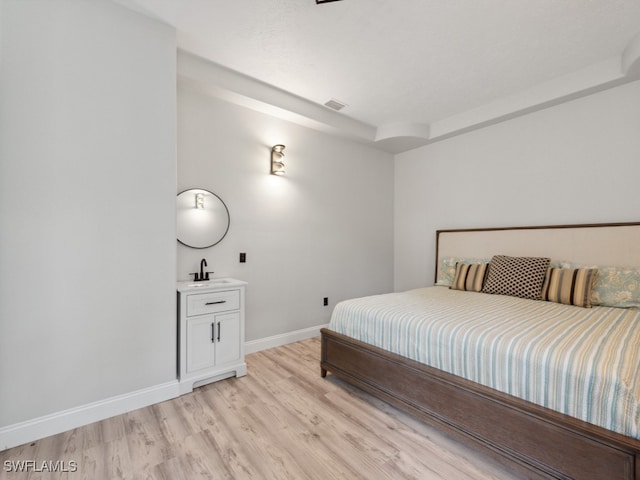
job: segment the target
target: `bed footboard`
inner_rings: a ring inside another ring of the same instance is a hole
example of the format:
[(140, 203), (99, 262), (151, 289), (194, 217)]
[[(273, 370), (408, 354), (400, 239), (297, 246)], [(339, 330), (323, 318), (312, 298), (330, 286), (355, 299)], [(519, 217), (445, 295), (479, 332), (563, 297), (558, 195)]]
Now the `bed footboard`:
[(616, 433), (558, 413), (380, 349), (326, 329), (322, 329), (321, 373), (323, 377), (329, 372), (389, 403), (413, 414), (430, 424), (447, 431), (449, 435), (480, 448), (514, 472), (527, 478), (605, 480), (640, 480), (640, 441)]

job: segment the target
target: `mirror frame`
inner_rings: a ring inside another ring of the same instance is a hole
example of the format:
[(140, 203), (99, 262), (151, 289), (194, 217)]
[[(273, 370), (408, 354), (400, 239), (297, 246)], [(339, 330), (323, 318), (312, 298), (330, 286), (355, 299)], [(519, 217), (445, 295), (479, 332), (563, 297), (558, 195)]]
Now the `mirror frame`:
[(228, 232), (231, 224), (231, 219), (228, 207), (220, 197), (211, 191), (201, 188), (191, 188), (179, 192), (176, 197), (176, 203), (181, 195), (192, 192), (195, 198), (196, 193), (201, 192), (213, 196), (222, 206), (226, 212), (227, 218), (227, 223), (226, 228), (222, 235), (213, 237), (212, 242), (214, 242), (203, 246), (197, 246), (191, 245), (185, 240), (183, 234), (183, 240), (180, 239), (178, 216), (181, 213), (178, 211), (178, 207), (176, 204), (176, 238), (179, 243), (187, 247), (197, 249), (202, 249), (209, 248), (219, 243), (224, 239)]

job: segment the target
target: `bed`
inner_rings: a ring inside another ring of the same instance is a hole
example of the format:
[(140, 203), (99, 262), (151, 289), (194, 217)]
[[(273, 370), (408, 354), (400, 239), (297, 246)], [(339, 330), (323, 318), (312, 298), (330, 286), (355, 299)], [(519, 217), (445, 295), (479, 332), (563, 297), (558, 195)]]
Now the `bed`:
[[(557, 271), (590, 271), (593, 266), (640, 266), (640, 223), (449, 230), (436, 231), (436, 286), (347, 301), (336, 306), (330, 327), (322, 330), (321, 374), (331, 373), (447, 431), (452, 436), (475, 445), (508, 467), (519, 477), (572, 479), (640, 479), (640, 310), (634, 307), (633, 299), (617, 298), (612, 307), (604, 299), (588, 308), (569, 302), (533, 300), (513, 296), (451, 289), (446, 286), (447, 262), (480, 264), (498, 254), (548, 257)], [(607, 269), (599, 268), (604, 283)], [(544, 289), (550, 292), (547, 272)], [(515, 317), (513, 310), (526, 313)]]

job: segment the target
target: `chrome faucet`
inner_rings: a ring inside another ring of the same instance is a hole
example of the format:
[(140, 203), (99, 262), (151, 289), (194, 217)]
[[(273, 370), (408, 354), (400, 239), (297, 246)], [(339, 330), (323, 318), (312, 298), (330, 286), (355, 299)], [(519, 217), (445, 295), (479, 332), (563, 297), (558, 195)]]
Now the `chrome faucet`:
[(200, 272), (193, 272), (189, 274), (195, 275), (194, 276), (194, 280), (195, 282), (202, 281), (206, 281), (210, 280), (209, 275), (210, 273), (214, 273), (213, 271), (209, 271), (205, 272), (203, 268), (207, 266), (207, 261), (203, 258), (200, 263)]

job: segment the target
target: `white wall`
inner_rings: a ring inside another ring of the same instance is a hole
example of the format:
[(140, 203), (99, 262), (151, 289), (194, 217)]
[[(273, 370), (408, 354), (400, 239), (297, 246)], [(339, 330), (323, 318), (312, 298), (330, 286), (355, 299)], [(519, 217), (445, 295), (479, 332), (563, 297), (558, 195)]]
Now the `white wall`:
[(444, 228), (636, 221), (640, 220), (640, 93), (640, 81), (628, 84), (398, 155), (395, 162), (395, 290), (401, 290), (431, 284), (434, 276), (435, 230)]
[(0, 427), (5, 426), (176, 379), (175, 276), (175, 187), (176, 183), (175, 98), (175, 31), (106, 0), (1, 0), (0, 152)]
[[(228, 235), (222, 242), (208, 249), (196, 250), (178, 245), (178, 277), (187, 280), (188, 273), (196, 270), (201, 258), (205, 258), (216, 276), (231, 276), (248, 281), (246, 304), (246, 341), (252, 341), (328, 323), (332, 307), (345, 298), (392, 291), (393, 280), (393, 156), (356, 143), (343, 140), (205, 95), (186, 86), (180, 86), (178, 93), (178, 191), (198, 187), (208, 189), (221, 197), (230, 209), (231, 225)], [(278, 177), (269, 174), (270, 147), (279, 143), (285, 144), (286, 176)], [(239, 264), (239, 252), (247, 252), (247, 264)], [(329, 297), (329, 307), (322, 306), (323, 297)]]

